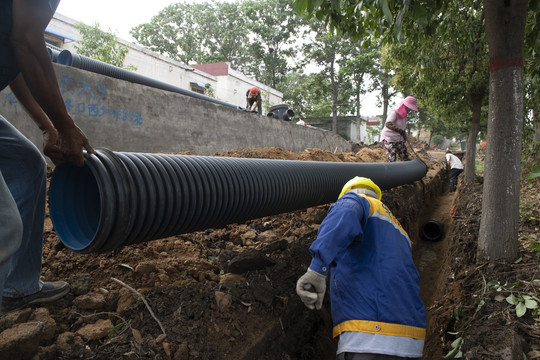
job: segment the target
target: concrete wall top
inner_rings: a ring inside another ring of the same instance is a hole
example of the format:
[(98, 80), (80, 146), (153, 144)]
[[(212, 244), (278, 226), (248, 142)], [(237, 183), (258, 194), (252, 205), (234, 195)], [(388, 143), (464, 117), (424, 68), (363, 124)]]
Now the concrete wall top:
[[(236, 149), (267, 147), (277, 147), (296, 152), (311, 148), (316, 148), (337, 152), (351, 151), (351, 144), (342, 137), (330, 132), (306, 127), (268, 117), (262, 116), (192, 97), (132, 83), (75, 68), (54, 64), (58, 82), (68, 111), (79, 127), (84, 131), (93, 147), (104, 147), (116, 151), (143, 152), (182, 152), (189, 151), (197, 155), (212, 155), (217, 152), (224, 152)], [(41, 150), (42, 140), (40, 131), (29, 118), (10, 90), (6, 88), (0, 94), (0, 113), (32, 141)]]

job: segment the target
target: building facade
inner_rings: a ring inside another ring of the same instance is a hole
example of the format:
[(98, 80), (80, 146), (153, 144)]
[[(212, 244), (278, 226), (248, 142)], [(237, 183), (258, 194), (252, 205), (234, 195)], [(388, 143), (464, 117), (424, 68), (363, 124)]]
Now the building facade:
[[(202, 64), (190, 66), (171, 59), (119, 38), (118, 42), (129, 49), (124, 62), (124, 66), (131, 65), (136, 68), (135, 72), (143, 76), (208, 96), (212, 96), (219, 100), (242, 108), (246, 106), (246, 91), (253, 86), (257, 86), (261, 91), (263, 98), (263, 115), (270, 106), (282, 103), (283, 94), (277, 90), (263, 84), (231, 68), (229, 63)], [(45, 39), (47, 43), (61, 50), (69, 50), (76, 53), (75, 43), (83, 38), (76, 27), (77, 21), (63, 15), (56, 13), (45, 31)]]

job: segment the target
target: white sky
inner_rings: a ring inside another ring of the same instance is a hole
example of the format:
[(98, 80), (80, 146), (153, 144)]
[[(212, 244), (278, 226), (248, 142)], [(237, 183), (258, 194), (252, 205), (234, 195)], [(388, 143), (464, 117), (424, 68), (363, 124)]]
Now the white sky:
[[(129, 34), (130, 29), (138, 25), (148, 22), (164, 8), (169, 5), (179, 2), (193, 3), (200, 2), (204, 2), (207, 0), (154, 0), (144, 1), (138, 0), (132, 1), (110, 0), (95, 0), (91, 1), (73, 0), (61, 0), (57, 9), (58, 13), (89, 25), (93, 25), (97, 22), (102, 30), (108, 31), (110, 29), (118, 37), (131, 42), (136, 42)], [(362, 105), (361, 114), (370, 116), (382, 114), (382, 108), (376, 106), (376, 94), (366, 94), (361, 100)]]
[(179, 0), (122, 1), (114, 0), (95, 0), (91, 1), (71, 0), (61, 0), (56, 12), (82, 22), (88, 25), (94, 25), (97, 21), (103, 30), (111, 29), (119, 38), (133, 42), (134, 40), (129, 34), (129, 30), (135, 26), (150, 21), (152, 16), (157, 15), (157, 13), (168, 5), (179, 2)]

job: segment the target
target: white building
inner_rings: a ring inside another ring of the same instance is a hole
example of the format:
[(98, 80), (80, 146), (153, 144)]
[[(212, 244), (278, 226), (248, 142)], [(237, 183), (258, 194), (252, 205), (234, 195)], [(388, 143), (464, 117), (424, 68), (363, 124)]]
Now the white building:
[[(282, 103), (283, 93), (246, 76), (241, 73), (230, 68), (230, 64), (226, 63), (204, 64), (191, 66), (183, 64), (148, 50), (140, 46), (118, 38), (119, 43), (125, 46), (129, 49), (123, 64), (136, 66), (136, 73), (146, 77), (209, 96), (208, 88), (214, 89), (214, 97), (219, 100), (230, 104), (242, 107), (246, 107), (246, 91), (253, 86), (257, 86), (261, 91), (263, 98), (263, 109), (267, 110), (270, 106)], [(79, 22), (60, 14), (56, 13), (44, 32), (46, 42), (62, 50), (69, 50), (76, 53), (75, 43), (82, 38), (75, 25)]]

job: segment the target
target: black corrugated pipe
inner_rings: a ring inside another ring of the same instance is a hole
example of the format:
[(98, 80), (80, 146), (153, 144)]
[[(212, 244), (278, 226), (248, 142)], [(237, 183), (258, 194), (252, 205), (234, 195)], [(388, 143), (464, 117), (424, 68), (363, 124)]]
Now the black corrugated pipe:
[(53, 63), (57, 63), (57, 60), (60, 53), (60, 51), (53, 49), (49, 47), (47, 47), (47, 49), (51, 58), (51, 60)]
[(150, 78), (146, 77), (134, 72), (127, 70), (93, 59), (74, 53), (68, 50), (62, 50), (58, 56), (57, 62), (63, 65), (70, 66), (111, 77), (139, 84), (164, 90), (177, 93), (211, 102), (240, 110), (244, 110), (241, 107), (207, 96), (166, 83)]
[(334, 202), (346, 182), (355, 176), (369, 177), (384, 190), (421, 179), (427, 172), (427, 166), (419, 160), (389, 163), (361, 163), (279, 160), (121, 152), (99, 149), (96, 154), (85, 154), (85, 164), (82, 168), (69, 164), (56, 167), (52, 176), (49, 193), (50, 214), (55, 229), (62, 242), (71, 250), (78, 253), (105, 252), (129, 245), (194, 231), (217, 227)]
[(292, 121), (294, 118), (295, 114), (293, 110), (289, 108), (287, 104), (278, 104), (280, 105), (275, 105), (269, 108), (267, 116), (276, 118), (277, 119), (287, 121)]
[(430, 219), (422, 224), (420, 230), (420, 234), (423, 239), (430, 241), (439, 241), (443, 237), (444, 233), (443, 225), (439, 221), (435, 219)]

